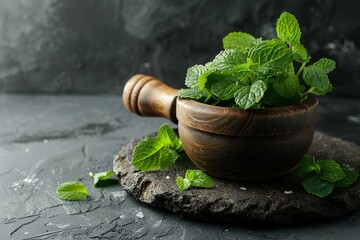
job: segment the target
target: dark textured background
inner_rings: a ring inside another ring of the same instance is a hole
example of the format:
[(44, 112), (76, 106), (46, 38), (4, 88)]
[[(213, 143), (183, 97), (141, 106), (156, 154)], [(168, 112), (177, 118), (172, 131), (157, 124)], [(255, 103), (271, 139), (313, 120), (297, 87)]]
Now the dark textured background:
[(82, 0), (34, 0), (30, 1), (10, 0), (0, 0), (0, 92), (16, 93), (121, 93), (125, 81), (132, 75), (139, 72), (153, 74), (175, 87), (182, 87), (187, 67), (197, 63), (203, 63), (212, 59), (222, 46), (221, 40), (228, 32), (242, 30), (250, 33), (257, 37), (272, 38), (275, 33), (274, 26), (277, 18), (284, 9), (291, 12), (297, 16), (303, 31), (302, 41), (308, 49), (314, 60), (324, 56), (335, 59), (338, 67), (331, 75), (332, 83), (336, 86), (332, 96), (360, 96), (360, 13), (360, 1), (310, 0), (291, 1), (247, 0), (238, 1), (194, 0), (190, 1), (176, 0), (169, 1), (161, 0), (124, 0), (120, 1)]

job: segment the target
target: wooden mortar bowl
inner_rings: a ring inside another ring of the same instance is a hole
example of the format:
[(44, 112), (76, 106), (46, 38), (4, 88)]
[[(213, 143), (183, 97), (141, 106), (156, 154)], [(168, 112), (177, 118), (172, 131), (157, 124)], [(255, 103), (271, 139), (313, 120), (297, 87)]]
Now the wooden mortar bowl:
[(144, 116), (163, 116), (175, 122), (178, 120), (179, 135), (187, 155), (196, 166), (211, 175), (226, 179), (248, 181), (255, 181), (275, 178), (283, 175), (296, 168), (301, 157), (308, 151), (313, 138), (315, 125), (317, 121), (317, 108), (318, 102), (316, 97), (311, 95), (303, 102), (295, 105), (254, 110), (243, 110), (236, 108), (213, 106), (187, 99), (176, 98), (176, 89), (171, 88), (153, 77), (142, 75), (135, 75), (127, 83), (124, 89), (123, 100), (125, 107), (130, 111)]

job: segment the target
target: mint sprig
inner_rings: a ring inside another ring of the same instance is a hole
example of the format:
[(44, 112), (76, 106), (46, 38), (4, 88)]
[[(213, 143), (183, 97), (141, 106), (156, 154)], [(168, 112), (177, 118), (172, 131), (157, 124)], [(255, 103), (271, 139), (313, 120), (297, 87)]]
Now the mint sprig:
[(84, 200), (87, 198), (88, 194), (86, 187), (81, 183), (77, 182), (64, 182), (66, 183), (62, 183), (56, 190), (56, 192), (59, 198), (64, 200), (73, 201)]
[(202, 171), (200, 170), (187, 170), (185, 174), (185, 178), (180, 177), (177, 177), (176, 182), (177, 186), (183, 191), (184, 191), (191, 187), (202, 188), (212, 188), (214, 185), (212, 178)]
[[(224, 50), (217, 54), (213, 60), (203, 65), (196, 65), (188, 69), (185, 82), (188, 89), (181, 89), (177, 95), (182, 98), (187, 98), (213, 105), (226, 106), (235, 105), (245, 110), (276, 106), (284, 106), (298, 103), (304, 100), (308, 94), (323, 95), (333, 90), (329, 79), (328, 74), (335, 69), (335, 61), (327, 58), (323, 58), (312, 64), (308, 64), (311, 58), (301, 40), (301, 29), (295, 16), (287, 12), (283, 12), (276, 22), (277, 38), (266, 40), (256, 38), (249, 33), (239, 32), (230, 33), (222, 39)], [(293, 67), (300, 64), (297, 70)]]
[(342, 167), (334, 160), (324, 160), (316, 161), (314, 157), (310, 155), (306, 154), (302, 157), (299, 166), (298, 173), (302, 181), (302, 185), (307, 192), (322, 198), (327, 196), (332, 193), (335, 187), (347, 187), (354, 183), (358, 178), (359, 175), (357, 171), (350, 169)]
[(144, 171), (148, 171), (161, 169), (169, 167), (173, 165), (178, 157), (179, 157), (178, 152), (181, 152), (183, 149), (182, 144), (180, 140), (176, 135), (172, 128), (168, 124), (163, 124), (159, 129), (156, 137), (147, 137), (143, 140), (138, 143), (135, 147), (132, 154), (132, 164), (138, 169)]

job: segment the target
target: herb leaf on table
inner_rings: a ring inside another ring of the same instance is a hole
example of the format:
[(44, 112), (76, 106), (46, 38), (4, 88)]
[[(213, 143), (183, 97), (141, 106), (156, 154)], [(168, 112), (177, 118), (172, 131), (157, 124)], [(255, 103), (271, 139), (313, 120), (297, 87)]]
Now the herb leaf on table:
[(81, 183), (77, 182), (64, 182), (66, 183), (62, 183), (56, 190), (56, 192), (59, 198), (65, 200), (73, 201), (84, 200), (87, 198), (88, 194), (86, 187)]

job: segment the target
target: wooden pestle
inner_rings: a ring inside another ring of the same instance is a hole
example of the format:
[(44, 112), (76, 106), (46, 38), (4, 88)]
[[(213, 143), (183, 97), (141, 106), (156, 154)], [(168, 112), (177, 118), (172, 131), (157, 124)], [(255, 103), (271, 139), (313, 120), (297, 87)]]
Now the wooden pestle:
[(175, 123), (179, 122), (176, 117), (176, 94), (179, 90), (170, 87), (164, 83), (154, 77), (146, 75), (140, 74), (136, 74), (128, 80), (124, 88), (122, 97), (125, 108), (129, 111), (141, 116), (157, 116), (166, 118), (170, 120)]

